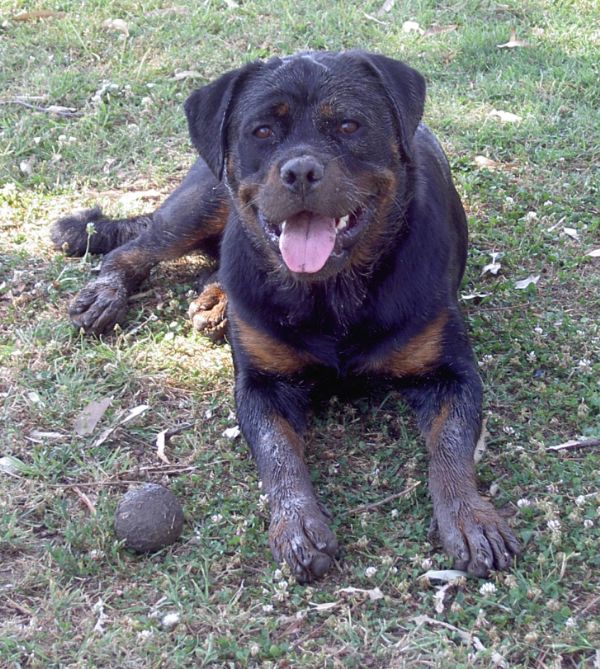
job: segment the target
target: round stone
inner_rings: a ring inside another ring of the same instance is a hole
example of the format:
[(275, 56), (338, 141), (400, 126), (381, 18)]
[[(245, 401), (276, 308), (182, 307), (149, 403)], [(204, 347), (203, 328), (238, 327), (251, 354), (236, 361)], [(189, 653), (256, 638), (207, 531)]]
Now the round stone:
[(175, 542), (182, 532), (184, 519), (182, 507), (173, 493), (162, 485), (148, 483), (140, 487), (130, 490), (126, 493), (118, 505), (115, 516), (115, 531), (118, 538), (124, 541), (126, 547), (140, 553), (156, 551)]

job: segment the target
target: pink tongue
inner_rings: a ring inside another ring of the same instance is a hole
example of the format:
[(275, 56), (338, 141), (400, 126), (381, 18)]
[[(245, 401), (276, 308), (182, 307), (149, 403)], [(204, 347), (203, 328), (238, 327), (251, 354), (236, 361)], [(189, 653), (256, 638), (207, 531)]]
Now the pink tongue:
[(279, 241), (279, 247), (286, 265), (292, 272), (303, 273), (314, 273), (319, 271), (326, 263), (333, 250), (336, 236), (335, 227), (335, 219), (307, 212), (303, 212), (288, 219), (283, 225)]

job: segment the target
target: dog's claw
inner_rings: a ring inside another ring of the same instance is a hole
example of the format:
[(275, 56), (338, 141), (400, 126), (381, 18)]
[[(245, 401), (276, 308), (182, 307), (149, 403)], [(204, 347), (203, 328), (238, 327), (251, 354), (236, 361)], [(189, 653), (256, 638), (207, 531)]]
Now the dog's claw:
[(334, 558), (338, 551), (338, 541), (329, 527), (326, 518), (319, 510), (317, 505), (299, 508), (291, 514), (277, 513), (273, 516), (269, 532), (269, 540), (272, 552), (277, 562), (287, 562), (299, 583), (308, 583), (320, 578), (331, 568)]
[(505, 570), (510, 566), (512, 557), (518, 555), (521, 551), (520, 545), (507, 523), (490, 504), (478, 496), (462, 501), (451, 508), (436, 509), (436, 523), (440, 538), (445, 550), (454, 560), (454, 567), (481, 578), (488, 577), (490, 570)]
[(83, 329), (86, 333), (99, 334), (110, 332), (117, 323), (121, 323), (125, 318), (127, 311), (128, 291), (117, 274), (106, 274), (88, 283), (79, 293), (69, 308), (69, 315), (74, 325)]

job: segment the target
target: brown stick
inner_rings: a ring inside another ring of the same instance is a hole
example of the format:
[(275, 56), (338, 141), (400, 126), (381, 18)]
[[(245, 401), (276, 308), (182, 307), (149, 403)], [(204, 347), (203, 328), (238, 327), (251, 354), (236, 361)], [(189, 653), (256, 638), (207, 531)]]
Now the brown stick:
[(407, 496), (421, 484), (418, 481), (404, 490), (386, 497), (379, 501), (359, 506), (342, 513), (341, 515), (351, 515), (373, 510), (390, 502)]

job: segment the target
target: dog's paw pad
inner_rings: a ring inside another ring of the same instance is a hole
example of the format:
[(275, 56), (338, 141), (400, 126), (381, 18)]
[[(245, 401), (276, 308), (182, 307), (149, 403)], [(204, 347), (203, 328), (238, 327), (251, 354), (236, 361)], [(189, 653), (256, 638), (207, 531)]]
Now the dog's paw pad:
[(227, 297), (220, 283), (218, 282), (212, 282), (205, 287), (202, 292), (190, 305), (188, 311), (189, 316), (195, 329), (214, 341), (222, 339), (225, 335), (227, 327), (226, 309), (227, 305)]

